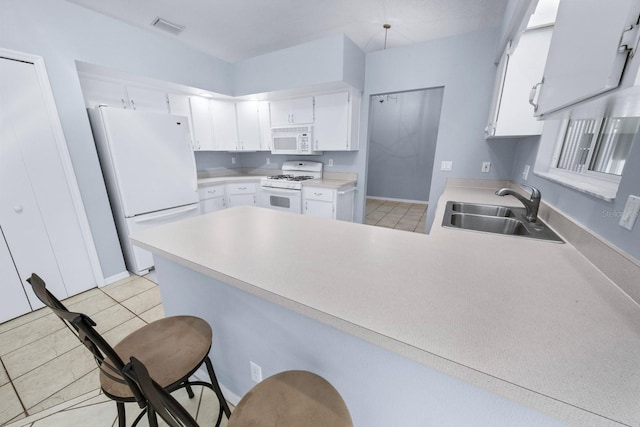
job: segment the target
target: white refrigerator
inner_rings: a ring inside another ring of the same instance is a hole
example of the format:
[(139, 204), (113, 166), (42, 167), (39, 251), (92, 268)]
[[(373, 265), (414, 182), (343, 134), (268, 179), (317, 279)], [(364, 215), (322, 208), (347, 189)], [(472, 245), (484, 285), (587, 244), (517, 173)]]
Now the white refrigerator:
[(103, 173), (121, 245), (128, 270), (138, 274), (145, 274), (154, 266), (151, 253), (132, 245), (128, 236), (137, 232), (174, 221), (199, 215), (199, 200), (197, 190), (197, 174), (194, 155), (191, 147), (188, 121), (186, 117), (159, 113), (103, 107), (89, 109), (89, 115)]

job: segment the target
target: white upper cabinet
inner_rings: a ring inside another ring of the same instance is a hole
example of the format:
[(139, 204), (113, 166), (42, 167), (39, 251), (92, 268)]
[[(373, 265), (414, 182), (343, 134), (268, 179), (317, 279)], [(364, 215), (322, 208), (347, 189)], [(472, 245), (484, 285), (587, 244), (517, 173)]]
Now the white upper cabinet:
[(80, 82), (85, 102), (86, 108), (94, 108), (100, 105), (106, 105), (112, 108), (129, 108), (126, 87), (124, 84), (103, 80), (80, 77)]
[(258, 104), (259, 121), (260, 129), (260, 150), (267, 151), (271, 150), (272, 141), (271, 140), (271, 129), (270, 120), (269, 101), (259, 101)]
[(360, 101), (359, 92), (353, 91), (344, 91), (340, 92), (320, 95), (315, 96), (315, 120), (313, 133), (314, 143), (314, 150), (323, 151), (357, 150), (358, 146), (359, 111)]
[(314, 110), (313, 97), (302, 97), (293, 99), (278, 101), (274, 101), (270, 102), (271, 127), (287, 126), (299, 124), (310, 124), (314, 123)]
[(237, 102), (236, 105), (236, 110), (238, 130), (238, 150), (243, 151), (257, 151), (261, 149), (260, 125), (258, 105), (258, 102), (253, 101)]
[(163, 113), (168, 113), (169, 109), (168, 100), (166, 92), (134, 86), (126, 86), (130, 108), (136, 110)]
[(223, 151), (238, 151), (238, 134), (236, 116), (235, 103), (226, 101), (212, 100), (213, 126), (215, 144), (213, 149)]
[(553, 30), (553, 26), (548, 26), (525, 31), (520, 37), (517, 47), (512, 50), (508, 46), (500, 61), (496, 78), (496, 88), (494, 92), (488, 126), (485, 128), (487, 138), (538, 135), (542, 132), (543, 122), (538, 120), (534, 117), (532, 107), (528, 101), (530, 91), (533, 85), (540, 81), (542, 77)]
[(190, 96), (189, 101), (193, 131), (192, 139), (193, 141), (194, 150), (214, 150), (214, 145), (213, 118), (210, 99), (196, 96)]
[(537, 105), (535, 116), (543, 116), (618, 87), (631, 49), (637, 49), (638, 27), (637, 23), (640, 12), (640, 0), (561, 0), (559, 7), (543, 78), (539, 84), (537, 100), (533, 92), (531, 101)]

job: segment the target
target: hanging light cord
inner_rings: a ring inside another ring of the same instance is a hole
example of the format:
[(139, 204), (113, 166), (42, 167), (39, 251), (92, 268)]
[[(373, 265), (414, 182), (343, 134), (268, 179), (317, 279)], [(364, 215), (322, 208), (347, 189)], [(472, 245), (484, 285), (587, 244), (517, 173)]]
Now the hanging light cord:
[(384, 48), (385, 50), (387, 46), (387, 33), (391, 26), (390, 24), (384, 24), (383, 27), (385, 30)]

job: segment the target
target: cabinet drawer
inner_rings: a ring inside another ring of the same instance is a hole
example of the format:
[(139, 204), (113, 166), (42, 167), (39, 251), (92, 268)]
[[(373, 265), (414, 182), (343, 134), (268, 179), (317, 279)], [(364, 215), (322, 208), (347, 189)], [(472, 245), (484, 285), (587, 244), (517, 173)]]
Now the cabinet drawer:
[(327, 201), (332, 202), (334, 199), (335, 190), (326, 188), (314, 187), (308, 187), (303, 189), (303, 193), (304, 199), (314, 200)]
[(257, 192), (257, 187), (256, 183), (236, 183), (232, 184), (227, 184), (227, 194), (253, 194)]
[(224, 196), (225, 192), (224, 184), (219, 184), (217, 185), (209, 186), (198, 189), (199, 200), (204, 200), (212, 198)]

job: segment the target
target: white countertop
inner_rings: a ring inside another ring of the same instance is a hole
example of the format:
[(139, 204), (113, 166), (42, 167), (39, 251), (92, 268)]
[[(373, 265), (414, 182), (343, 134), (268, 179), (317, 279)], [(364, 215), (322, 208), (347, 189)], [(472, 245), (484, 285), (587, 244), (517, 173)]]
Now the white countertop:
[[(500, 198), (487, 189), (447, 188), (440, 200), (436, 219), (430, 236), (340, 221), (328, 221), (253, 207), (233, 208), (171, 224), (135, 235), (132, 240), (144, 248), (220, 280), (457, 377), (577, 425), (615, 425), (612, 420), (640, 426), (640, 308), (570, 245), (444, 228), (440, 227), (446, 200), (507, 204), (510, 198)], [(303, 252), (299, 249), (313, 241), (313, 251)]]
[[(235, 175), (211, 177), (198, 179), (198, 187), (201, 188), (213, 185), (220, 184), (238, 182), (260, 182), (261, 178), (266, 178), (267, 175), (241, 175), (235, 174)], [(333, 178), (329, 179), (325, 178), (315, 179), (301, 182), (303, 186), (312, 186), (337, 189), (341, 189), (353, 186), (356, 184), (356, 179), (346, 178)], [(274, 174), (275, 174), (280, 171), (275, 171)]]

